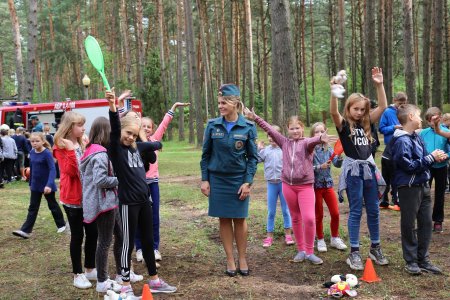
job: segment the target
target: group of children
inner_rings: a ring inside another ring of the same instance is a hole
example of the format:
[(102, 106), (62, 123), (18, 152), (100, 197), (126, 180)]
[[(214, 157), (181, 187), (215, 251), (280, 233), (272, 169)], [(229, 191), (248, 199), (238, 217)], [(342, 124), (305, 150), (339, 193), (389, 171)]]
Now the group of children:
[[(32, 147), (30, 154), (30, 175), (29, 182), (31, 195), (27, 218), (20, 230), (16, 230), (12, 234), (26, 239), (30, 237), (37, 215), (42, 195), (46, 198), (59, 232), (64, 232), (66, 224), (62, 212), (55, 198), (55, 159), (59, 162), (60, 176), (60, 200), (66, 213), (71, 233), (70, 250), (73, 272), (73, 286), (83, 289), (92, 287), (91, 281), (97, 281), (96, 290), (104, 293), (110, 289), (127, 295), (129, 299), (133, 299), (134, 293), (130, 283), (143, 280), (143, 276), (135, 274), (131, 268), (131, 254), (135, 246), (135, 238), (139, 229), (139, 239), (143, 241), (138, 249), (145, 261), (150, 277), (149, 286), (152, 293), (173, 293), (177, 289), (158, 278), (156, 259), (161, 260), (161, 255), (158, 250), (159, 242), (159, 196), (157, 160), (157, 151), (163, 147), (160, 141), (172, 118), (177, 107), (189, 105), (189, 103), (175, 103), (155, 132), (153, 121), (149, 118), (142, 118), (135, 112), (127, 112), (123, 106), (123, 99), (129, 95), (129, 90), (116, 99), (114, 91), (106, 92), (106, 98), (109, 102), (109, 120), (101, 116), (94, 120), (87, 139), (85, 137), (85, 118), (81, 114), (69, 111), (64, 114), (54, 138), (55, 146), (51, 148), (43, 133), (33, 132), (30, 139)], [(116, 274), (113, 281), (108, 274), (108, 252), (114, 235), (115, 239), (113, 249), (116, 267)], [(85, 256), (84, 261), (84, 272), (82, 265), (82, 249), (83, 239)], [(115, 105), (117, 100), (119, 104), (119, 110)]]
[[(363, 206), (365, 207), (371, 244), (368, 255), (377, 265), (386, 265), (390, 263), (381, 250), (380, 237), (379, 200), (383, 194), (386, 184), (373, 158), (372, 147), (374, 140), (371, 134), (371, 125), (379, 120), (387, 106), (387, 101), (383, 85), (383, 76), (380, 68), (372, 68), (372, 79), (376, 87), (378, 102), (378, 107), (371, 110), (369, 99), (358, 93), (351, 94), (345, 103), (343, 115), (339, 114), (337, 100), (332, 94), (330, 101), (330, 110), (332, 119), (337, 129), (345, 157), (335, 156), (328, 142), (335, 139), (327, 135), (327, 129), (323, 123), (316, 123), (312, 126), (310, 138), (305, 138), (303, 132), (304, 126), (298, 117), (290, 117), (287, 126), (288, 137), (284, 137), (277, 126), (271, 126), (247, 108), (244, 111), (246, 117), (256, 122), (268, 135), (271, 145), (264, 148), (263, 143), (259, 143), (260, 160), (265, 162), (265, 178), (267, 182), (268, 213), (267, 222), (267, 236), (263, 242), (263, 247), (270, 247), (273, 242), (274, 222), (277, 198), (279, 195), (284, 219), (285, 239), (287, 245), (295, 243), (290, 237), (291, 224), (290, 216), (298, 251), (293, 260), (295, 263), (307, 260), (314, 264), (322, 264), (322, 260), (314, 254), (314, 240), (317, 239), (317, 251), (322, 252), (327, 251), (323, 230), (323, 199), (327, 205), (331, 216), (330, 231), (331, 235), (330, 246), (343, 251), (348, 248), (339, 236), (339, 210), (330, 169), (331, 164), (342, 169), (339, 179), (338, 196), (342, 203), (343, 199), (342, 193), (345, 189), (349, 203), (348, 232), (350, 244), (350, 253), (346, 261), (350, 268), (356, 270), (364, 270), (362, 257), (360, 253), (360, 226)], [(420, 110), (414, 105), (402, 103), (396, 107), (399, 123), (392, 131), (392, 140), (389, 144), (392, 157), (392, 185), (398, 189), (399, 196), (394, 205), (401, 205), (401, 229), (403, 256), (406, 263), (405, 271), (415, 275), (422, 272), (441, 273), (440, 269), (430, 263), (428, 251), (432, 229), (431, 222), (435, 222), (434, 228), (436, 232), (442, 231), (444, 193), (447, 173), (446, 162), (448, 158), (450, 133), (443, 127), (437, 130), (438, 125), (422, 130), (419, 137), (416, 132), (421, 126)], [(436, 192), (434, 210), (431, 216), (430, 183), (435, 178)], [(425, 115), (427, 121), (431, 122), (433, 116), (441, 115), (437, 108), (430, 108)], [(282, 185), (282, 189), (275, 186)]]

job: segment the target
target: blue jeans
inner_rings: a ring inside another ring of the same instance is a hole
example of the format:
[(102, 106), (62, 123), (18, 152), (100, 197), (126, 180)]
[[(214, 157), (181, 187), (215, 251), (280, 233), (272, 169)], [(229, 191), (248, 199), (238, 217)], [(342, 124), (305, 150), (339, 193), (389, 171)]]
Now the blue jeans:
[(370, 239), (372, 243), (380, 243), (379, 228), (379, 206), (377, 182), (375, 176), (374, 168), (371, 166), (372, 179), (364, 180), (362, 167), (361, 165), (359, 176), (352, 176), (349, 172), (346, 177), (347, 189), (347, 196), (349, 203), (348, 231), (351, 247), (359, 247), (359, 241), (360, 223), (362, 214), (363, 200), (364, 199), (367, 217), (367, 223), (370, 235)]
[(268, 208), (267, 225), (267, 232), (274, 232), (274, 226), (276, 213), (277, 201), (278, 197), (280, 198), (280, 202), (283, 216), (284, 224), (285, 229), (292, 227), (290, 214), (284, 197), (282, 191), (282, 182), (276, 183), (267, 182), (267, 204)]
[[(153, 222), (153, 243), (154, 241), (153, 248), (155, 250), (159, 250), (160, 238), (160, 218), (159, 214), (160, 206), (160, 194), (158, 182), (154, 182), (149, 184), (151, 195), (152, 200)], [(141, 233), (139, 229), (136, 231), (136, 235), (135, 242), (136, 250), (142, 249), (141, 238)]]

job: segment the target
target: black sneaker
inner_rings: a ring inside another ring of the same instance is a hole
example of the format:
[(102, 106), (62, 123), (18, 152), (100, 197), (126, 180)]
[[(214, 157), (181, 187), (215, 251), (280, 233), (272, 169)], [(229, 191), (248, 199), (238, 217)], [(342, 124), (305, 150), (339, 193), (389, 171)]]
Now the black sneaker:
[(407, 263), (405, 267), (405, 271), (410, 274), (413, 275), (421, 275), (421, 270), (417, 263), (413, 263), (415, 262), (411, 263)]
[(376, 264), (381, 265), (385, 265), (389, 264), (389, 262), (385, 256), (383, 254), (380, 246), (376, 246), (378, 247), (372, 248), (371, 246), (369, 254), (370, 257)]
[(423, 263), (419, 263), (418, 265), (421, 270), (428, 273), (437, 274), (442, 274), (442, 271), (437, 267), (433, 265), (429, 262), (425, 262)]
[(382, 209), (388, 209), (389, 205), (389, 202), (385, 201), (381, 201), (379, 205), (379, 208)]

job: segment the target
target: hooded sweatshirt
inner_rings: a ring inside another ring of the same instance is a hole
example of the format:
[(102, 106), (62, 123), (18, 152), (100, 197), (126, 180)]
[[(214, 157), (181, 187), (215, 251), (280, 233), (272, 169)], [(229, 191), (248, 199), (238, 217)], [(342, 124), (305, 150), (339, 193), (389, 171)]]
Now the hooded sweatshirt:
[(379, 124), (379, 130), (384, 136), (384, 142), (386, 146), (390, 141), (394, 133), (396, 125), (400, 125), (397, 115), (397, 110), (396, 106), (393, 104), (389, 106), (388, 106), (381, 116)]
[(428, 153), (423, 141), (421, 137), (414, 132), (411, 134), (403, 130), (397, 129), (394, 134), (392, 146), (391, 150), (393, 163), (395, 167), (393, 185), (398, 186), (411, 186), (426, 183), (430, 178), (430, 173), (429, 169), (435, 161), (432, 155)]
[(281, 179), (284, 183), (291, 185), (298, 185), (313, 184), (314, 180), (313, 161), (314, 147), (321, 143), (320, 136), (309, 138), (301, 138), (297, 140), (290, 139), (284, 136), (277, 131), (269, 124), (260, 117), (256, 117), (255, 122), (265, 131), (269, 134), (277, 145), (282, 149), (283, 155), (283, 163)]
[(118, 207), (118, 203), (117, 190), (118, 182), (117, 178), (113, 176), (112, 166), (108, 157), (106, 148), (97, 144), (93, 144), (85, 150), (80, 163), (80, 170), (82, 174), (83, 188), (83, 202), (82, 200), (84, 223), (92, 223), (100, 214), (114, 209)]

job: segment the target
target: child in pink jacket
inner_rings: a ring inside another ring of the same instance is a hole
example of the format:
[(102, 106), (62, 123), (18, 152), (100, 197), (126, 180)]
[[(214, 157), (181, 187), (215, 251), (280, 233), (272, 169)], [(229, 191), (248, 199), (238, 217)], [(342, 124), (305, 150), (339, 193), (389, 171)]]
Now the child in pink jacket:
[(304, 126), (298, 116), (293, 116), (289, 118), (287, 126), (288, 134), (287, 138), (274, 129), (265, 121), (247, 108), (245, 108), (244, 113), (247, 119), (254, 120), (274, 141), (282, 150), (283, 156), (283, 164), (281, 177), (283, 194), (288, 205), (292, 220), (292, 225), (297, 244), (298, 253), (293, 260), (295, 262), (301, 262), (307, 260), (314, 264), (323, 264), (322, 260), (314, 254), (314, 243), (316, 227), (315, 218), (315, 197), (313, 185), (314, 183), (313, 160), (314, 150), (315, 146), (321, 143), (328, 143), (330, 139), (326, 132), (318, 136), (307, 138), (303, 138)]
[[(160, 237), (160, 219), (159, 215), (160, 199), (160, 195), (158, 181), (159, 181), (158, 160), (153, 164), (151, 164), (146, 174), (146, 181), (149, 186), (153, 203), (152, 202), (153, 214), (153, 231), (155, 260), (160, 261), (162, 258), (159, 251)], [(141, 120), (142, 127), (146, 134), (148, 141), (154, 142), (157, 141), (161, 141), (168, 126), (172, 120), (177, 107), (184, 107), (190, 105), (189, 103), (176, 102), (168, 112), (167, 112), (162, 121), (156, 129), (152, 119), (144, 116)], [(136, 238), (136, 258), (139, 262), (143, 260), (140, 239)], [(157, 157), (159, 151), (155, 151)]]

